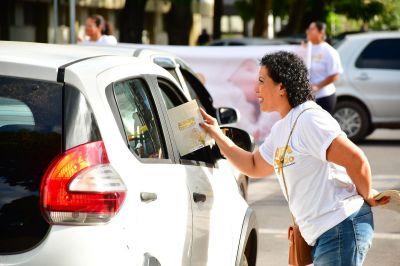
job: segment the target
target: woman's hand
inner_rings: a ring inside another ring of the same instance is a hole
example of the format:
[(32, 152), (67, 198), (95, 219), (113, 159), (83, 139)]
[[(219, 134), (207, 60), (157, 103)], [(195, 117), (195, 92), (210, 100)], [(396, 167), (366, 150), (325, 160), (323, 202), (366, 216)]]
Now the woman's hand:
[(200, 112), (204, 120), (204, 122), (199, 125), (206, 131), (206, 132), (210, 134), (213, 139), (217, 139), (224, 135), (218, 124), (217, 120), (213, 117), (209, 115), (201, 108), (200, 107)]
[(366, 198), (365, 201), (372, 207), (377, 206), (384, 205), (390, 202), (390, 197), (388, 196), (384, 196), (378, 200), (377, 197), (379, 193), (377, 190), (373, 189), (372, 189), (370, 194), (367, 200)]
[(318, 85), (311, 85), (311, 88), (313, 92), (316, 92), (321, 89), (320, 88)]
[(373, 197), (371, 197), (367, 199), (364, 200), (372, 207), (383, 205), (384, 205), (390, 202), (390, 197), (386, 196), (382, 197), (382, 198), (378, 200)]
[(200, 107), (200, 112), (203, 117), (204, 121), (200, 125), (216, 142), (222, 154), (241, 172), (248, 176), (255, 177), (264, 177), (273, 173), (274, 168), (265, 161), (258, 150), (254, 154), (250, 152), (244, 150), (236, 145), (231, 139), (226, 136), (220, 128), (216, 119), (209, 115)]

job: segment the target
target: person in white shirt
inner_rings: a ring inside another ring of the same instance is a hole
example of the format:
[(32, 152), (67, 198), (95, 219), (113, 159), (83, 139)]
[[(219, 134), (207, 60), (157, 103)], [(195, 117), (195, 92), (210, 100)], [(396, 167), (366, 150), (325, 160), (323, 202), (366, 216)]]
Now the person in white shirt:
[(326, 28), (326, 24), (322, 22), (312, 22), (309, 26), (306, 32), (308, 41), (307, 45), (307, 54), (306, 63), (307, 61), (310, 77), (310, 81), (317, 103), (325, 110), (332, 114), (336, 103), (336, 89), (333, 83), (338, 80), (340, 75), (343, 71), (342, 66), (338, 52), (330, 45), (324, 41), (326, 37), (325, 32)]
[[(371, 187), (371, 170), (367, 159), (362, 151), (347, 138), (334, 118), (314, 102), (306, 67), (301, 58), (292, 53), (282, 51), (265, 55), (260, 61), (259, 82), (256, 91), (261, 111), (266, 112), (277, 111), (282, 118), (272, 127), (271, 132), (257, 151), (250, 153), (240, 148), (224, 135), (215, 119), (200, 109), (205, 122), (200, 125), (214, 138), (222, 153), (240, 171), (250, 177), (264, 177), (275, 172), (285, 196), (286, 196), (281, 173), (284, 171), (289, 199), (288, 204), (303, 237), (312, 248), (313, 265), (361, 265), (371, 245), (373, 234), (373, 218), (370, 206), (385, 204), (389, 201), (387, 197), (379, 201), (374, 199)], [(288, 143), (289, 134), (292, 128), (293, 133)], [(298, 117), (297, 125), (293, 128), (294, 122)], [(281, 158), (285, 149), (285, 158)]]
[(86, 44), (94, 44), (109, 45), (113, 45), (117, 44), (117, 40), (112, 34), (110, 26), (104, 19), (101, 15), (94, 14), (87, 18), (85, 25), (85, 33), (86, 37), (84, 39), (78, 40), (79, 43)]

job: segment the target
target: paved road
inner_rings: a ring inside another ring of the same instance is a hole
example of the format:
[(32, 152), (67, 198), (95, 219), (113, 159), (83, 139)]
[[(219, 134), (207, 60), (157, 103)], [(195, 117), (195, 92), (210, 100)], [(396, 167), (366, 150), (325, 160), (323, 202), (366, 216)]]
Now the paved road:
[[(288, 248), (286, 231), (290, 221), (290, 214), (282, 193), (274, 176), (270, 176), (260, 180), (252, 180), (249, 186), (249, 196), (248, 201), (257, 214), (259, 226), (259, 250), (257, 262), (257, 266), (272, 266), (287, 265), (287, 252)], [(370, 162), (373, 175), (373, 187), (379, 191), (387, 189), (395, 189), (400, 190), (400, 130), (378, 130), (365, 141), (359, 145), (366, 154)], [(400, 264), (398, 257), (400, 253), (400, 213), (398, 213), (380, 208), (374, 208), (375, 230), (375, 236), (372, 249), (370, 251), (364, 264), (366, 266), (384, 265), (385, 266), (399, 266)]]

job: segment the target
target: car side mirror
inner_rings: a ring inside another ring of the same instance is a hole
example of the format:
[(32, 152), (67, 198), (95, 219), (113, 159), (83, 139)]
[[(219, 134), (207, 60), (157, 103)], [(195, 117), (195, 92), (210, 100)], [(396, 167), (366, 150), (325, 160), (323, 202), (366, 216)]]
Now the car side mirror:
[[(238, 128), (232, 127), (221, 127), (221, 129), (225, 135), (229, 138), (237, 145), (241, 148), (249, 152), (253, 152), (253, 151), (255, 147), (255, 142), (253, 137), (248, 133), (244, 130)], [(215, 149), (214, 154), (219, 158), (224, 158), (219, 149), (217, 145), (214, 145), (213, 149)]]
[(218, 107), (216, 113), (216, 118), (219, 124), (221, 125), (234, 123), (238, 121), (239, 117), (238, 111), (236, 109), (227, 107)]

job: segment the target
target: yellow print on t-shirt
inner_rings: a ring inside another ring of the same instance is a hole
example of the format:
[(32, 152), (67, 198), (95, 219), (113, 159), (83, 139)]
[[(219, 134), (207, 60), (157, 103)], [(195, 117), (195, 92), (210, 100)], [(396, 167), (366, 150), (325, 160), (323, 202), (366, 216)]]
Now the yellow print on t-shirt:
[(321, 53), (319, 53), (312, 55), (311, 61), (312, 60), (314, 62), (319, 62), (323, 61), (324, 57), (325, 56)]
[(285, 151), (285, 147), (278, 147), (275, 151), (274, 159), (275, 163), (275, 168), (279, 169), (278, 170), (278, 174), (280, 175), (283, 168), (289, 165), (291, 165), (295, 163), (294, 159), (293, 152), (292, 148), (288, 145), (286, 149), (285, 158), (282, 158), (283, 155)]

